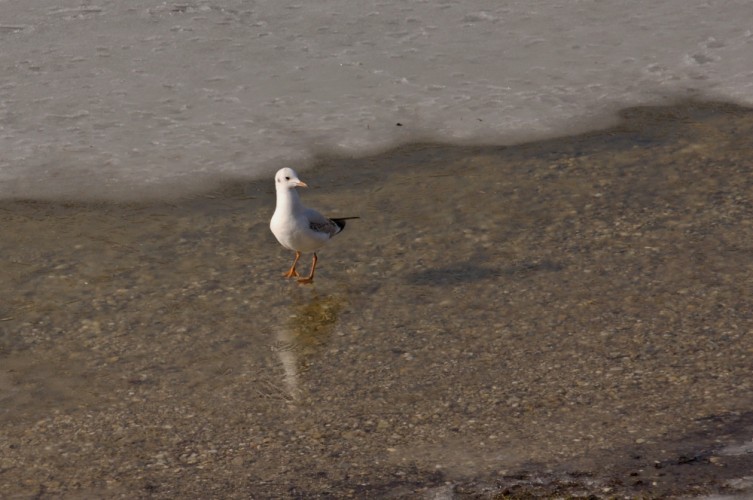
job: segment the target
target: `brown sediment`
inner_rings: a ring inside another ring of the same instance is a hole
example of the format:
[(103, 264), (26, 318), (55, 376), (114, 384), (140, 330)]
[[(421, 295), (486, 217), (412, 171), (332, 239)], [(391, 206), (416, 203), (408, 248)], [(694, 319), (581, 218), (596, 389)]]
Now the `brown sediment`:
[(0, 203), (0, 228), (0, 497), (349, 497), (552, 495), (634, 495), (651, 497), (751, 491), (752, 454), (744, 447), (753, 437), (753, 203), (753, 111), (721, 103), (687, 103), (676, 106), (625, 110), (622, 123), (610, 130), (512, 147), (452, 147), (419, 144), (365, 159), (331, 159), (301, 174), (312, 187), (303, 200), (330, 216), (361, 215), (321, 253), (316, 283), (308, 288), (280, 278), (290, 259), (267, 230), (275, 195), (270, 181), (229, 185), (221, 191), (169, 204)]

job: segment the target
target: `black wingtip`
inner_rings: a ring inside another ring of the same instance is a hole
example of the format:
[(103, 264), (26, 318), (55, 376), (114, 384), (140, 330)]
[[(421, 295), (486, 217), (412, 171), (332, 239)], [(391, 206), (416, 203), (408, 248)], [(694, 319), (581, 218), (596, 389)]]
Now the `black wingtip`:
[(337, 218), (329, 219), (333, 222), (338, 226), (340, 231), (341, 231), (345, 228), (347, 219), (348, 220), (354, 219), (358, 219), (361, 217), (355, 216), (351, 217)]

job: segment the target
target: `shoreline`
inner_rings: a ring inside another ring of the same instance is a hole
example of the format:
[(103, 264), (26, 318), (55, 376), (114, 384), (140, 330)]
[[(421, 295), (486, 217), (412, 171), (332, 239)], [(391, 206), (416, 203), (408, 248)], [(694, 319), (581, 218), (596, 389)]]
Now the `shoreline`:
[(362, 216), (321, 252), (316, 284), (305, 288), (278, 278), (292, 257), (275, 242), (267, 226), (275, 202), (271, 180), (232, 183), (211, 192), (165, 203), (0, 202), (4, 291), (0, 301), (0, 440), (8, 452), (0, 462), (0, 496), (221, 497), (330, 495), (336, 497), (523, 495), (667, 496), (750, 493), (751, 454), (743, 450), (753, 434), (751, 302), (746, 292), (753, 281), (751, 174), (753, 110), (721, 103), (687, 103), (677, 106), (630, 108), (618, 126), (577, 136), (506, 147), (413, 145), (370, 157), (330, 159), (300, 174), (312, 188), (302, 194), (304, 202), (331, 216)]

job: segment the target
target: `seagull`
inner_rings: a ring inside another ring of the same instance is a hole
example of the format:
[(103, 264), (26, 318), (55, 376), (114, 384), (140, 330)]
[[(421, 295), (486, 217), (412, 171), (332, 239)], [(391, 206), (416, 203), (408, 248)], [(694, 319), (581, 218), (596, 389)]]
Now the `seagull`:
[(313, 281), (317, 260), (316, 250), (344, 229), (347, 220), (360, 218), (350, 217), (329, 219), (313, 209), (304, 207), (300, 201), (296, 187), (309, 187), (300, 180), (296, 172), (290, 168), (282, 168), (275, 174), (276, 198), (276, 208), (270, 222), (270, 229), (280, 244), (287, 249), (295, 251), (295, 258), (290, 270), (282, 276), (288, 278), (301, 276), (296, 270), (296, 266), (303, 252), (313, 252), (312, 266), (308, 277), (298, 279), (298, 283), (309, 283)]

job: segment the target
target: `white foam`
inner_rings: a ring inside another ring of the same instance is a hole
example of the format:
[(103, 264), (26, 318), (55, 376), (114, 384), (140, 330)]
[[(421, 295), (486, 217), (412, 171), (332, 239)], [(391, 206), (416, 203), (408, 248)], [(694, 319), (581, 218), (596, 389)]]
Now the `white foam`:
[(606, 124), (619, 107), (694, 95), (753, 104), (753, 4), (745, 0), (668, 0), (664, 1), (578, 0), (445, 1), (339, 0), (312, 2), (225, 0), (176, 2), (103, 0), (83, 7), (79, 0), (0, 2), (0, 197), (132, 198), (173, 194), (221, 179), (264, 177), (284, 165), (301, 167), (321, 152), (358, 155), (417, 140), (457, 143), (513, 143), (581, 131)]

